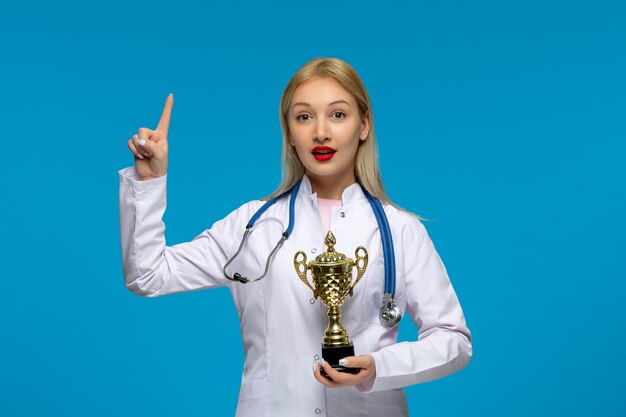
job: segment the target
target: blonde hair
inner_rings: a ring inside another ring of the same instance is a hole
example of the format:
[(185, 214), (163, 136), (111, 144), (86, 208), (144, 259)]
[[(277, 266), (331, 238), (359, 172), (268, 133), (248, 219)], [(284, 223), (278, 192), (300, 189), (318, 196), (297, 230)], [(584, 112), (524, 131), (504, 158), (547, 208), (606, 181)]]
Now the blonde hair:
[(276, 197), (292, 188), (305, 174), (305, 169), (297, 154), (295, 147), (291, 146), (288, 116), (293, 94), (300, 84), (318, 78), (330, 78), (335, 80), (349, 93), (353, 96), (357, 104), (361, 118), (367, 119), (369, 123), (369, 132), (365, 141), (360, 140), (355, 159), (355, 176), (357, 180), (372, 195), (380, 200), (383, 204), (387, 203), (401, 209), (390, 201), (383, 186), (379, 168), (377, 144), (375, 138), (374, 122), (372, 108), (369, 96), (359, 76), (352, 66), (342, 60), (335, 58), (315, 58), (302, 66), (289, 81), (281, 97), (279, 113), (283, 139), (282, 154), (282, 184), (271, 194), (263, 199), (267, 200)]

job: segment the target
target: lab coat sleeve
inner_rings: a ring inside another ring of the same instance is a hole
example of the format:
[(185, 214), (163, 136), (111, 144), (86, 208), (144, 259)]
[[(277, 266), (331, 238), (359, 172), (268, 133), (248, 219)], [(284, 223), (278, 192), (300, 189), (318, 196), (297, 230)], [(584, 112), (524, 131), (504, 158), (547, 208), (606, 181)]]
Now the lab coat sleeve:
[(135, 294), (147, 297), (153, 297), (174, 293), (228, 285), (230, 281), (223, 276), (222, 267), (226, 261), (228, 252), (235, 236), (237, 213), (241, 207), (197, 236), (192, 241), (166, 247), (165, 225), (162, 220), (166, 207), (166, 187), (167, 175), (159, 178), (142, 181), (138, 179), (134, 166), (119, 171), (119, 208), (121, 243), (124, 279), (126, 287)]
[(369, 392), (394, 389), (438, 379), (460, 370), (468, 364), (472, 355), (472, 338), (465, 321), (464, 315), (445, 268), (424, 226), (415, 219), (406, 226), (402, 236), (404, 266), (407, 299), (406, 310), (419, 328), (418, 341), (402, 342), (385, 347), (376, 352), (370, 353), (374, 358), (376, 366), (376, 377), (357, 385), (358, 391)]

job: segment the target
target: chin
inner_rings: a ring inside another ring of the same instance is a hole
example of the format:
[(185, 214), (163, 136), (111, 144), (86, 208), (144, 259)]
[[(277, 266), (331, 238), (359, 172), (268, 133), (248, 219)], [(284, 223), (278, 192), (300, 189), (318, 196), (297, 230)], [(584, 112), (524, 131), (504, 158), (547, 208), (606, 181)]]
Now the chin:
[[(351, 176), (345, 171), (338, 170), (333, 167), (314, 167), (314, 169), (310, 169), (305, 167), (305, 171), (306, 175), (310, 178), (320, 179), (335, 178), (340, 181), (345, 177)], [(354, 173), (354, 179), (356, 176)]]

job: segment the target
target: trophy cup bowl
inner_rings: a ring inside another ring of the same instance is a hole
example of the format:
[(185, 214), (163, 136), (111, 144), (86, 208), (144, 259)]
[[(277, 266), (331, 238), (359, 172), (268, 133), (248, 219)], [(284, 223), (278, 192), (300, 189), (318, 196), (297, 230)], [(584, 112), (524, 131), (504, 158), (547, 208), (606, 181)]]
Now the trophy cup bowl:
[[(341, 322), (341, 307), (348, 296), (352, 296), (354, 288), (362, 277), (366, 269), (368, 261), (368, 253), (362, 245), (355, 250), (355, 259), (353, 260), (335, 251), (334, 246), (337, 240), (330, 230), (324, 239), (328, 250), (316, 257), (314, 261), (307, 263), (306, 254), (300, 250), (294, 255), (294, 266), (298, 275), (304, 284), (312, 290), (314, 298), (319, 297), (328, 307), (329, 324), (324, 334), (322, 342), (322, 358), (327, 362), (337, 371), (355, 374), (359, 372), (359, 368), (347, 368), (339, 364), (339, 360), (348, 356), (354, 356), (354, 346), (346, 330)], [(311, 271), (313, 285), (311, 285), (307, 277), (307, 270)], [(353, 268), (357, 268), (357, 276), (353, 284)], [(327, 376), (322, 368), (321, 374)]]

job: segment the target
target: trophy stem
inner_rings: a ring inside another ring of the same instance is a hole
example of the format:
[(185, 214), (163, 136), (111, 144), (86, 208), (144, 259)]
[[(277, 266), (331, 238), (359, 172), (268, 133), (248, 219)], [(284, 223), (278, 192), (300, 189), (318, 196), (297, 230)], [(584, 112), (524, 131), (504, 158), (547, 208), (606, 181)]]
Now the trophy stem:
[(337, 306), (333, 306), (328, 309), (329, 324), (325, 332), (323, 340), (323, 346), (328, 347), (348, 346), (353, 345), (346, 330), (341, 322), (341, 309)]
[[(348, 356), (354, 356), (354, 348), (352, 342), (349, 337), (346, 330), (341, 323), (341, 309), (337, 306), (329, 307), (328, 315), (329, 319), (329, 325), (325, 333), (322, 345), (322, 358), (327, 362), (337, 371), (346, 373), (357, 374), (360, 370), (357, 368), (349, 368), (339, 365), (339, 360)], [(327, 373), (322, 368), (321, 375), (328, 377)]]

